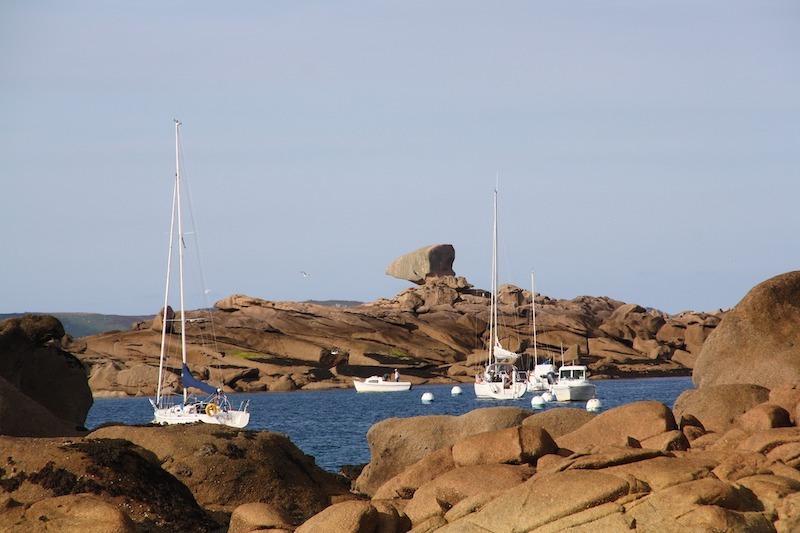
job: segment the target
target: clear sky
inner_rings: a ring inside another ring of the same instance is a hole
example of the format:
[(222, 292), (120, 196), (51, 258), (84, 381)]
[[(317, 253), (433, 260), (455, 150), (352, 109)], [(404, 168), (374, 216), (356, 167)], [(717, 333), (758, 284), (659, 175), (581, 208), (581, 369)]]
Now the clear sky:
[[(162, 297), (173, 164), (173, 116), (184, 122), (184, 150), (210, 300), (239, 292), (270, 299), (371, 299), (395, 294), (409, 284), (384, 275), (385, 266), (398, 255), (430, 243), (448, 242), (456, 247), (455, 271), (481, 287), (489, 286), (492, 193), (496, 171), (501, 170), (501, 281), (527, 286), (531, 267), (537, 271), (538, 290), (552, 296), (605, 295), (671, 311), (730, 307), (757, 281), (800, 266), (800, 2), (774, 1), (324, 2), (273, 1), (191, 2), (1, 2), (0, 7), (0, 223), (0, 313), (28, 310), (145, 313), (158, 310)], [(202, 297), (191, 296), (189, 306), (202, 305)]]

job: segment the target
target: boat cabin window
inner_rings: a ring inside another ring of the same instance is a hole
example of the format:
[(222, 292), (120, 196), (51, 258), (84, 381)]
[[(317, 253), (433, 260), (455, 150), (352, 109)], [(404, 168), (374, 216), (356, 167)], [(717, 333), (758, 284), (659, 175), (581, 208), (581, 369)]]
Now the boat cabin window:
[(561, 369), (559, 375), (560, 379), (585, 379), (585, 370), (581, 369)]

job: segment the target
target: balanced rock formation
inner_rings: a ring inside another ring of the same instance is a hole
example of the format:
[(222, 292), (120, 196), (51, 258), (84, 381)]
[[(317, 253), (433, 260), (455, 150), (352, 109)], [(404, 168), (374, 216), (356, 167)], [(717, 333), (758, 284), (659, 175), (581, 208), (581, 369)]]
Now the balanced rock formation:
[(61, 348), (62, 339), (66, 339), (61, 322), (51, 316), (26, 315), (19, 318), (8, 319), (0, 323), (0, 434), (23, 436), (44, 436), (77, 435), (83, 427), (88, 411), (92, 404), (92, 396), (86, 378), (86, 371), (82, 363), (75, 357)]
[(800, 270), (776, 276), (757, 285), (735, 306), (705, 342), (695, 365), (693, 380), (698, 387), (724, 384), (741, 383), (756, 384), (770, 389), (783, 385), (795, 385), (800, 383), (800, 330), (797, 326), (800, 321)]
[(410, 281), (422, 285), (428, 277), (447, 276), (455, 276), (452, 266), (455, 258), (455, 248), (450, 244), (438, 244), (424, 247), (399, 257), (388, 266), (386, 274), (393, 277)]
[[(194, 373), (227, 391), (282, 391), (352, 386), (352, 379), (380, 375), (398, 368), (404, 379), (419, 383), (471, 382), (487, 356), (489, 292), (472, 287), (464, 277), (447, 276), (427, 277), (422, 285), (408, 288), (394, 297), (346, 308), (294, 302), (274, 302), (242, 295), (229, 296), (217, 302), (213, 311), (188, 312), (187, 321), (188, 359)], [(690, 312), (673, 315), (604, 297), (581, 296), (568, 301), (536, 295), (539, 358), (559, 359), (562, 345), (567, 360), (581, 360), (596, 378), (678, 375), (688, 375), (704, 339), (720, 320), (718, 315)], [(155, 393), (161, 334), (145, 325), (131, 330), (84, 337), (71, 342), (67, 348), (89, 368), (91, 388), (96, 395), (151, 395)], [(498, 296), (502, 344), (523, 355), (523, 365), (533, 360), (530, 292), (511, 285), (502, 285)], [(165, 393), (179, 388), (179, 338), (169, 332)]]
[[(237, 294), (216, 302), (214, 310), (187, 312), (188, 361), (194, 373), (227, 391), (283, 391), (352, 386), (352, 378), (383, 374), (396, 368), (412, 383), (470, 382), (487, 357), (489, 292), (473, 287), (464, 277), (455, 277), (452, 267), (455, 253), (451, 244), (426, 247), (398, 258), (388, 269), (389, 274), (418, 284), (390, 297), (350, 307), (335, 307), (306, 302), (275, 302)], [(580, 296), (571, 300), (554, 299), (510, 285), (502, 285), (497, 294), (501, 341), (506, 348), (521, 353), (523, 366), (530, 363), (535, 352), (543, 359), (559, 359), (564, 347), (566, 359), (587, 363), (594, 378), (685, 375), (691, 370), (704, 341), (720, 320), (721, 314), (690, 312), (674, 315), (605, 297)], [(72, 341), (66, 348), (88, 366), (92, 392), (97, 395), (151, 395), (156, 392), (162, 324), (166, 323), (168, 352), (163, 393), (175, 392), (179, 386), (180, 362), (175, 322), (164, 322), (162, 314), (173, 321), (174, 312), (168, 307), (150, 322), (138, 322), (132, 330), (90, 336)], [(538, 345), (533, 347), (531, 304), (536, 301)]]

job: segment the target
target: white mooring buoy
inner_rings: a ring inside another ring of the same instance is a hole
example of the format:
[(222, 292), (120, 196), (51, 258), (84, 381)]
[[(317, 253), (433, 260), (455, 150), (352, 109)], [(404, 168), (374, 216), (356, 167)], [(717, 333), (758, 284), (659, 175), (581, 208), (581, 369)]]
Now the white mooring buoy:
[(602, 402), (598, 399), (595, 398), (588, 400), (586, 406), (586, 410), (589, 412), (595, 412), (599, 411), (602, 407)]
[(457, 386), (453, 386), (451, 390), (451, 396), (457, 396), (462, 394), (462, 390), (461, 387)]
[(546, 403), (542, 397), (538, 395), (534, 395), (531, 400), (531, 404), (532, 408), (537, 409), (543, 409)]
[(428, 404), (434, 401), (434, 397), (433, 393), (429, 392), (426, 392), (422, 394), (421, 398), (421, 402), (424, 404)]

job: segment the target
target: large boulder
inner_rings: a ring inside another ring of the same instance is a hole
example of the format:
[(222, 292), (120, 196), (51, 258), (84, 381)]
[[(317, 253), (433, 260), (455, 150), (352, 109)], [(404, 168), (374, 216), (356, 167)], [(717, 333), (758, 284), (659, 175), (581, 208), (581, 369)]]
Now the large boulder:
[(289, 530), (293, 529), (289, 521), (280, 511), (269, 504), (258, 502), (253, 502), (238, 506), (232, 513), (228, 529), (228, 533), (248, 533), (252, 531), (267, 529), (285, 529)]
[(623, 446), (628, 444), (630, 437), (638, 442), (678, 428), (671, 410), (662, 403), (655, 401), (640, 401), (613, 408), (598, 415), (575, 430), (558, 438), (557, 442), (560, 447), (570, 450), (576, 451), (598, 446), (611, 445)]
[(550, 409), (543, 412), (534, 414), (530, 416), (523, 421), (523, 426), (536, 426), (541, 428), (547, 432), (551, 437), (556, 438), (576, 430), (583, 425), (592, 419), (595, 415), (583, 409), (562, 407), (562, 408)]
[(71, 533), (135, 533), (137, 529), (134, 523), (123, 510), (100, 497), (92, 494), (72, 494), (41, 499), (27, 507), (21, 506), (15, 509), (11, 505), (8, 512), (0, 514), (0, 526), (4, 521), (7, 533), (18, 533), (34, 531), (47, 531)]
[(381, 421), (371, 427), (367, 434), (367, 438), (371, 455), (371, 461), (364, 469), (354, 485), (357, 491), (371, 495), (385, 482), (433, 451), (449, 446), (469, 435), (516, 426), (531, 414), (528, 410), (512, 407), (494, 407), (475, 410), (460, 416), (439, 415), (405, 418), (392, 418)]
[(724, 432), (734, 426), (737, 418), (757, 405), (767, 401), (769, 397), (769, 391), (763, 387), (757, 385), (741, 384), (727, 384), (723, 385), (710, 386), (684, 391), (677, 399), (674, 406), (675, 417), (679, 420), (693, 418), (699, 421), (707, 431)]
[(513, 489), (507, 491), (487, 504), (480, 510), (450, 524), (442, 530), (450, 533), (488, 531), (530, 531), (549, 524), (559, 519), (606, 503), (633, 492), (630, 482), (618, 477), (598, 471), (584, 470), (570, 470), (543, 476), (535, 476)]
[(455, 258), (455, 248), (450, 244), (439, 244), (427, 246), (401, 256), (395, 259), (388, 267), (385, 273), (393, 277), (410, 281), (422, 285), (428, 277), (447, 276), (455, 276), (452, 266)]
[(60, 348), (61, 340), (65, 334), (62, 324), (53, 316), (26, 315), (19, 318), (7, 319), (0, 324), (0, 392), (0, 434), (27, 436), (45, 436), (72, 435), (84, 425), (87, 413), (93, 402), (84, 365), (76, 358)]
[(304, 454), (284, 435), (264, 431), (258, 432), (245, 431), (204, 424), (185, 426), (148, 427), (110, 426), (91, 432), (90, 437), (126, 439), (154, 453), (162, 463), (163, 468), (174, 475), (190, 489), (199, 503), (208, 508), (230, 512), (241, 504), (258, 501), (269, 504), (276, 511), (296, 525), (330, 505), (332, 497), (348, 494), (348, 485), (344, 479), (327, 472), (315, 465), (313, 458)]
[(318, 514), (312, 517), (300, 527), (296, 529), (296, 533), (312, 533), (332, 531), (343, 533), (376, 533), (380, 522), (378, 510), (367, 501), (356, 500), (338, 503), (327, 508)]
[(534, 425), (523, 425), (504, 429), (482, 433), (466, 437), (453, 445), (452, 454), (454, 463), (459, 466), (463, 466), (498, 463), (515, 464), (535, 464), (540, 456), (558, 452), (558, 447), (550, 435), (543, 429)]
[(705, 341), (694, 366), (693, 379), (698, 387), (736, 383), (750, 383), (772, 388), (783, 385), (791, 385), (800, 382), (800, 328), (795, 327), (800, 321), (800, 271), (792, 271), (769, 279), (754, 287), (732, 310), (727, 313), (719, 325)]
[(452, 447), (444, 447), (427, 455), (415, 463), (387, 481), (375, 492), (373, 499), (387, 499), (398, 498), (409, 499), (420, 486), (454, 468), (455, 464), (452, 455)]
[(489, 486), (494, 490), (508, 489), (518, 485), (533, 475), (534, 469), (528, 465), (517, 466), (496, 464), (490, 465), (476, 465), (456, 468), (419, 487), (411, 500), (404, 509), (414, 526), (435, 515), (443, 515), (451, 508), (464, 499), (485, 492)]

